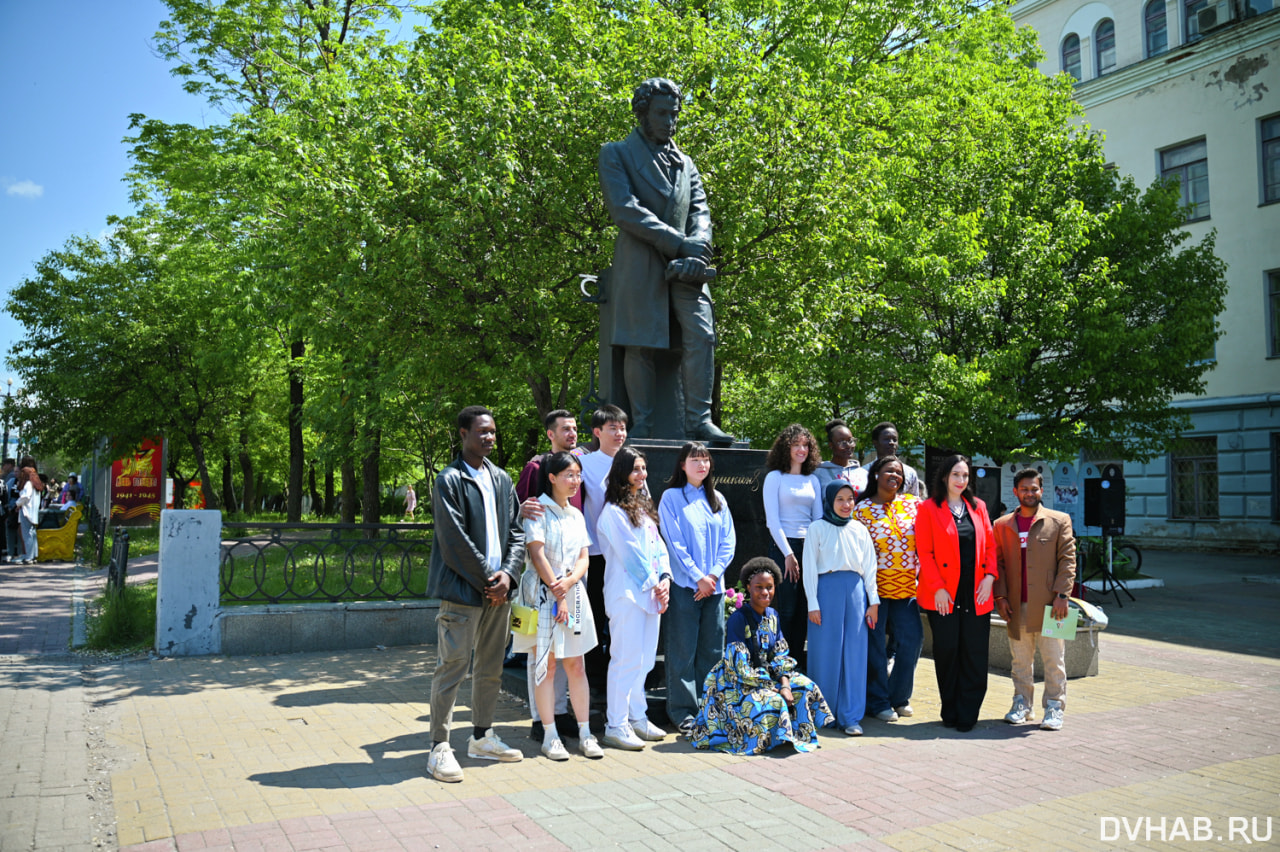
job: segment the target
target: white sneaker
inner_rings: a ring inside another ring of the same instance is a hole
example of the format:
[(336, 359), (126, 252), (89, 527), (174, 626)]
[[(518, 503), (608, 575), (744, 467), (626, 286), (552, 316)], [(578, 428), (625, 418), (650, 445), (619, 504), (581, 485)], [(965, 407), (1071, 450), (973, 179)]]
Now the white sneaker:
[(1047, 700), (1046, 705), (1045, 715), (1040, 727), (1043, 730), (1061, 730), (1063, 723), (1063, 705), (1061, 701), (1053, 700)]
[(485, 733), (485, 736), (478, 740), (473, 736), (469, 738), (467, 752), (469, 758), (493, 760), (508, 763), (521, 761), (524, 755), (518, 750), (508, 746), (498, 737), (493, 728), (489, 728)]
[(901, 706), (894, 708), (895, 712), (901, 717), (912, 717), (914, 713), (913, 709), (909, 703)]
[(549, 758), (555, 761), (568, 761), (570, 756), (561, 739), (558, 737), (548, 743), (544, 742), (541, 748), (542, 753)]
[(1021, 695), (1015, 695), (1011, 709), (1004, 717), (1005, 721), (1011, 724), (1019, 724), (1029, 721), (1034, 721), (1034, 716), (1033, 711)]
[(451, 783), (461, 782), (463, 778), (463, 772), (454, 755), (453, 748), (446, 742), (436, 745), (430, 752), (427, 765), (429, 774), (439, 781)]
[(864, 732), (860, 724), (856, 723), (849, 726), (844, 729), (845, 734), (852, 737), (857, 736), (862, 736)]
[(879, 712), (875, 714), (875, 718), (881, 721), (888, 722), (898, 721), (899, 717), (897, 713), (891, 708)]
[(592, 759), (599, 759), (604, 757), (604, 752), (595, 736), (591, 735), (580, 739), (579, 746), (581, 753), (586, 757)]
[(630, 725), (635, 734), (642, 740), (656, 742), (663, 741), (666, 735), (665, 731), (655, 725), (646, 718), (639, 720), (630, 720)]
[(625, 724), (620, 727), (606, 727), (603, 739), (604, 743), (613, 747), (626, 750), (638, 751), (644, 749), (645, 743), (638, 737), (629, 724)]

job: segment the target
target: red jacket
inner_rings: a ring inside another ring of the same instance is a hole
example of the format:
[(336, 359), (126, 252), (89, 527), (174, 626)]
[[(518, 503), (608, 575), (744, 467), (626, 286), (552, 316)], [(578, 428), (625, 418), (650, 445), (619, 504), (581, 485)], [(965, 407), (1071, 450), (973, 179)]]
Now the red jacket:
[[(940, 506), (930, 498), (920, 502), (915, 528), (916, 546), (920, 566), (917, 593), (918, 604), (923, 609), (936, 611), (935, 592), (940, 588), (946, 588), (952, 599), (956, 600), (960, 571), (959, 541), (954, 519), (945, 502)], [(984, 575), (989, 574), (998, 579), (996, 544), (990, 519), (985, 505), (982, 500), (975, 498), (974, 505), (970, 507), (970, 515), (975, 527), (975, 587), (968, 593), (974, 596), (976, 614), (984, 615), (992, 611), (994, 603), (994, 591), (983, 605), (976, 602), (977, 587)]]

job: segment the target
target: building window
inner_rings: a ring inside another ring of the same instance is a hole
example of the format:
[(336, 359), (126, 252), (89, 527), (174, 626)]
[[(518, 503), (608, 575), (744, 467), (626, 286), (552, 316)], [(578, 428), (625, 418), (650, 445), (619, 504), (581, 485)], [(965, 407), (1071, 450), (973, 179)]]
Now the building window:
[(1209, 187), (1207, 168), (1207, 146), (1205, 140), (1200, 140), (1160, 151), (1160, 167), (1161, 177), (1166, 180), (1178, 180), (1184, 205), (1189, 208), (1188, 221), (1206, 220), (1210, 216)]
[(1280, 271), (1269, 271), (1267, 275), (1268, 297), (1268, 357), (1280, 357)]
[(1203, 437), (1185, 438), (1178, 441), (1170, 456), (1171, 486), (1171, 519), (1215, 520), (1219, 517), (1217, 437)]
[(1263, 198), (1265, 203), (1280, 201), (1280, 115), (1261, 120), (1261, 157), (1263, 173)]
[(1094, 33), (1095, 59), (1095, 65), (1098, 77), (1114, 71), (1116, 64), (1115, 24), (1111, 19), (1104, 19), (1097, 26)]
[(1144, 15), (1145, 21), (1145, 37), (1146, 57), (1152, 57), (1166, 52), (1168, 47), (1168, 39), (1165, 0), (1150, 0), (1145, 9)]
[(1197, 13), (1201, 10), (1207, 8), (1210, 4), (1209, 0), (1184, 0), (1184, 43), (1192, 43), (1198, 41), (1203, 37), (1199, 31), (1198, 18)]
[(1062, 70), (1072, 76), (1079, 82), (1082, 77), (1081, 71), (1080, 40), (1076, 34), (1069, 34), (1063, 42), (1061, 50), (1062, 54)]
[(1245, 7), (1244, 13), (1245, 17), (1253, 17), (1264, 12), (1271, 11), (1274, 7), (1273, 0), (1248, 0)]

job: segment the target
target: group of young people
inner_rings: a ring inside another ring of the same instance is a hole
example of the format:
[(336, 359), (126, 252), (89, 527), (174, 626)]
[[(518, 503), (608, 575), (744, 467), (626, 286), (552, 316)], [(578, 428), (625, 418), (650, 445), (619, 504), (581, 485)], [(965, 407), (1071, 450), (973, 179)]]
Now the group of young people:
[(40, 510), (46, 499), (46, 484), (38, 472), (35, 459), (25, 455), (18, 463), (12, 458), (5, 458), (0, 465), (0, 512), (3, 516), (4, 530), (4, 563), (31, 564), (38, 559), (38, 543), (37, 530), (40, 519)]
[[(636, 751), (668, 735), (648, 718), (644, 683), (655, 665), (661, 619), (666, 613), (665, 664), (668, 718), (696, 747), (756, 754), (786, 742), (804, 752), (817, 743), (816, 729), (833, 724), (856, 736), (866, 714), (888, 722), (911, 714), (912, 685), (922, 640), (919, 608), (926, 609), (933, 633), (943, 723), (965, 732), (974, 726), (985, 693), (988, 615), (1008, 594), (990, 519), (968, 485), (969, 461), (958, 455), (943, 462), (928, 501), (915, 471), (896, 455), (898, 435), (892, 424), (879, 424), (872, 433), (878, 456), (866, 467), (856, 463), (852, 432), (842, 420), (827, 424), (833, 459), (824, 463), (814, 435), (798, 424), (783, 430), (768, 453), (763, 493), (772, 553), (747, 560), (739, 574), (747, 603), (726, 615), (724, 573), (735, 557), (737, 537), (725, 496), (715, 489), (713, 456), (701, 442), (685, 443), (656, 506), (646, 485), (650, 473), (644, 452), (627, 444), (627, 414), (607, 404), (592, 416), (593, 451), (578, 446), (577, 421), (568, 411), (551, 411), (545, 422), (552, 450), (528, 462), (517, 484), (487, 459), (497, 434), (491, 412), (474, 405), (458, 414), (462, 456), (439, 475), (432, 496), (436, 527), (428, 594), (442, 600), (438, 623), (440, 658), (432, 688), (430, 774), (447, 782), (464, 777), (447, 738), (457, 689), (474, 654), (470, 758), (518, 762), (523, 754), (502, 741), (491, 728), (512, 598), (538, 613), (534, 634), (514, 634), (518, 649), (528, 653), (528, 684), (536, 737), (548, 759), (569, 760), (564, 737), (575, 737), (584, 757), (603, 758), (603, 745)], [(606, 676), (606, 725), (600, 741), (590, 732), (588, 678)], [(1066, 678), (1052, 700), (1059, 728)], [(1021, 613), (1031, 634), (1028, 610), (1024, 581)]]

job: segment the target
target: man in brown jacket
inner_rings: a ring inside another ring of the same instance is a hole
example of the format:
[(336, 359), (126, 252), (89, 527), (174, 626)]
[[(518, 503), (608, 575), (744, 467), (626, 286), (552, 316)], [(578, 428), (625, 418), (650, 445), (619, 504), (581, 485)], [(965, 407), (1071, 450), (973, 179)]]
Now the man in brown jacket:
[(1014, 492), (1019, 502), (1019, 509), (996, 520), (994, 526), (999, 574), (993, 589), (996, 607), (1008, 626), (1015, 694), (1011, 710), (1004, 718), (1014, 724), (1034, 720), (1034, 653), (1038, 645), (1045, 668), (1044, 689), (1044, 718), (1040, 727), (1047, 730), (1061, 730), (1066, 697), (1065, 640), (1041, 636), (1045, 606), (1051, 606), (1055, 620), (1067, 616), (1068, 601), (1075, 577), (1075, 541), (1069, 515), (1042, 507), (1042, 476), (1033, 469), (1023, 469), (1014, 476)]

